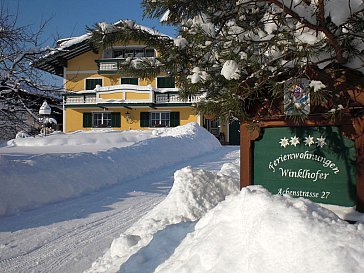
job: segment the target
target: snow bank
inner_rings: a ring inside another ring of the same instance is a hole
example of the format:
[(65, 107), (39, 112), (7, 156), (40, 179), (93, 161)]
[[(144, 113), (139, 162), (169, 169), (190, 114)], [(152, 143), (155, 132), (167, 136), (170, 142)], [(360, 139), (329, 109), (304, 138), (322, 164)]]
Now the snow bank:
[(111, 247), (103, 257), (98, 259), (87, 272), (143, 272), (166, 273), (174, 272), (187, 273), (222, 273), (241, 272), (254, 273), (268, 272), (272, 273), (291, 272), (316, 272), (355, 273), (364, 272), (364, 224), (351, 225), (341, 220), (332, 212), (307, 200), (271, 194), (261, 186), (245, 187), (239, 194), (237, 177), (238, 165), (228, 164), (217, 174), (195, 169), (185, 168), (175, 173), (175, 183), (168, 197), (117, 239), (113, 241)]
[[(226, 163), (219, 173), (213, 173), (208, 171), (187, 167), (175, 172), (173, 186), (167, 198), (141, 219), (118, 238), (113, 241), (111, 247), (103, 257), (99, 258), (87, 272), (118, 272), (121, 264), (124, 264), (120, 272), (153, 272), (150, 268), (155, 268), (164, 257), (186, 236), (186, 230), (192, 233), (194, 225), (193, 221), (199, 219), (220, 202), (224, 200), (227, 195), (239, 192), (239, 176), (235, 174), (240, 170), (237, 164)], [(134, 253), (138, 258), (135, 260), (131, 258)], [(162, 231), (162, 236), (158, 235)]]
[[(71, 154), (46, 153), (47, 149), (44, 154), (27, 155), (11, 154), (9, 147), (7, 153), (0, 154), (0, 179), (1, 183), (0, 200), (0, 216), (17, 212), (17, 211), (31, 209), (43, 204), (59, 201), (93, 191), (106, 186), (127, 181), (159, 169), (212, 151), (221, 147), (216, 138), (203, 128), (194, 123), (174, 128), (149, 132), (149, 138), (138, 131), (135, 132), (133, 141), (138, 140), (138, 134), (142, 134), (140, 138), (145, 140), (136, 142), (132, 145), (124, 147), (122, 143), (117, 144), (122, 148), (112, 148), (108, 150), (89, 153), (84, 152)], [(58, 150), (63, 150), (59, 147), (67, 143), (72, 143), (77, 146), (81, 146), (80, 138), (75, 138), (71, 135), (67, 135), (67, 141), (61, 136), (48, 141), (48, 147), (54, 147), (50, 144), (58, 145)], [(107, 134), (90, 135), (94, 136), (88, 139), (86, 134), (82, 134), (87, 140), (94, 139), (96, 144), (107, 139)], [(16, 144), (29, 145), (30, 139), (16, 139)], [(132, 140), (131, 135), (124, 140)], [(40, 142), (34, 145), (42, 145)]]
[(296, 199), (285, 196), (273, 196), (261, 187), (256, 186), (243, 189), (239, 195), (231, 196), (227, 200), (205, 215), (196, 225), (193, 233), (190, 233), (176, 249), (173, 255), (156, 269), (155, 272), (207, 272), (211, 273), (236, 272), (297, 272), (339, 272), (343, 273), (358, 272), (364, 272), (363, 260), (364, 256), (364, 224), (351, 225), (338, 219), (336, 215), (309, 201)]
[(0, 149), (0, 153), (13, 153), (17, 152), (22, 153), (39, 153), (43, 148), (46, 153), (68, 153), (91, 152), (97, 152), (103, 150), (107, 150), (111, 148), (119, 148), (129, 146), (134, 144), (137, 142), (151, 138), (160, 134), (160, 130), (138, 130), (122, 131), (93, 130), (89, 131), (77, 131), (70, 133), (64, 134), (60, 132), (56, 132), (46, 137), (42, 136), (18, 138), (7, 141), (7, 148)]

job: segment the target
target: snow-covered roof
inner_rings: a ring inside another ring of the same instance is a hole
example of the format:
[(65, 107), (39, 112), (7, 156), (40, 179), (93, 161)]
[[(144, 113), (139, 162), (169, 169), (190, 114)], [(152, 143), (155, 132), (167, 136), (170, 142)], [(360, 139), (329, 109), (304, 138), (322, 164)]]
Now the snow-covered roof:
[[(52, 51), (43, 56), (37, 61), (33, 65), (38, 68), (48, 72), (59, 76), (63, 76), (63, 68), (65, 65), (65, 61), (66, 61), (86, 52), (92, 50), (97, 50), (92, 48), (89, 42), (91, 37), (91, 33), (86, 33), (82, 35), (75, 37), (64, 38), (57, 41), (57, 47)], [(117, 26), (123, 23), (129, 24), (129, 27), (149, 32), (153, 35), (160, 36), (172, 39), (173, 38), (169, 36), (151, 28), (137, 24), (130, 20), (120, 20), (112, 24), (110, 24), (103, 22), (98, 24), (105, 27), (105, 28)]]

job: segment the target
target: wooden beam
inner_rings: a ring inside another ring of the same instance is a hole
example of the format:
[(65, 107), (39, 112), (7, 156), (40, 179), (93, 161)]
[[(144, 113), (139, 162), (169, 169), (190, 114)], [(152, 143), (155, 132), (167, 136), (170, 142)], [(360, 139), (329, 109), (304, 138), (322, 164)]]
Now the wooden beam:
[(364, 213), (364, 118), (363, 116), (361, 117), (355, 118), (353, 121), (353, 125), (355, 129), (356, 134), (355, 143), (357, 153), (356, 154), (356, 189), (357, 201), (356, 210), (360, 212)]
[(247, 123), (241, 122), (240, 125), (240, 189), (247, 186), (252, 185), (253, 175), (253, 156), (252, 141), (258, 138), (260, 133), (259, 127), (253, 128)]

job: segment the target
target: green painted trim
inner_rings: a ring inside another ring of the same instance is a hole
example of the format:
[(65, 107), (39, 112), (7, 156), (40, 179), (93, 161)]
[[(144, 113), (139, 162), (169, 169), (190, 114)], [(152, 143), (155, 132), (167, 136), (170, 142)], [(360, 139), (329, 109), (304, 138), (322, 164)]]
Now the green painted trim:
[(119, 71), (118, 70), (114, 71), (102, 71), (98, 70), (98, 74), (102, 75), (111, 74), (121, 74), (119, 75), (123, 74)]
[(164, 107), (162, 108), (167, 107), (171, 108), (175, 107), (188, 106), (192, 106), (193, 103), (166, 103), (162, 104), (152, 104), (156, 107), (154, 108)]

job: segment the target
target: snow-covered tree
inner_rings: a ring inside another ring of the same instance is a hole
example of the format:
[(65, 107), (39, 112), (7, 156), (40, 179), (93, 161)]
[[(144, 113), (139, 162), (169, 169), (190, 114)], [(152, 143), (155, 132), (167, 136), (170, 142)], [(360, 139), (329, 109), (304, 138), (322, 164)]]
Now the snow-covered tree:
[(16, 25), (16, 14), (9, 14), (2, 0), (0, 10), (0, 139), (7, 139), (15, 136), (18, 131), (25, 131), (31, 133), (37, 125), (38, 121), (38, 110), (45, 98), (49, 98), (50, 101), (60, 103), (61, 99), (60, 95), (52, 93), (51, 90), (56, 90), (56, 88), (45, 83), (41, 71), (31, 66), (32, 62), (51, 49), (42, 48), (39, 39), (45, 24), (42, 24), (36, 32), (32, 32), (30, 26), (20, 27)]
[[(364, 102), (363, 96), (364, 78), (364, 4), (363, 0), (219, 0), (192, 1), (180, 0), (143, 0), (142, 4), (146, 16), (160, 18), (163, 22), (177, 27), (179, 34), (177, 38), (158, 37), (133, 26), (130, 22), (112, 26), (99, 23), (93, 30), (93, 45), (107, 47), (118, 41), (141, 40), (159, 50), (160, 55), (157, 61), (143, 60), (126, 60), (124, 69), (147, 76), (154, 70), (165, 70), (177, 79), (185, 95), (205, 92), (207, 98), (197, 106), (205, 112), (229, 117), (234, 116), (243, 121), (249, 121), (287, 113), (287, 108), (294, 117), (306, 118), (309, 113), (339, 113), (362, 114), (360, 109)], [(284, 95), (288, 83), (305, 83), (305, 89), (309, 98), (309, 111), (302, 101), (297, 100), (294, 96), (287, 99)]]

